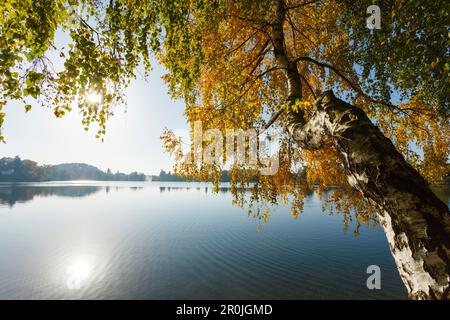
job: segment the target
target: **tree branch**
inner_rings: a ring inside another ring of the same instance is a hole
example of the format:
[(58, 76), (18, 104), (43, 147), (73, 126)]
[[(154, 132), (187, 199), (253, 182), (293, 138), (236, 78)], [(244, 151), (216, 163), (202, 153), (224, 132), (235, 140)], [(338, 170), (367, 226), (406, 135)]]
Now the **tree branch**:
[(309, 57), (299, 57), (294, 60), (296, 62), (301, 61), (305, 61), (310, 62), (319, 66), (327, 68), (331, 70), (343, 80), (357, 93), (361, 96), (367, 99), (371, 102), (377, 104), (381, 104), (390, 108), (402, 111), (401, 109), (387, 101), (375, 99), (371, 97), (366, 93), (357, 85), (354, 83), (347, 77), (343, 73), (344, 71), (338, 69), (332, 65), (327, 63), (321, 62)]
[(300, 75), (300, 76), (304, 82), (305, 82), (314, 98), (315, 99), (317, 99), (316, 95), (314, 91), (305, 77), (301, 74)]
[(320, 2), (322, 0), (312, 0), (314, 1), (310, 1), (302, 3), (288, 7), (286, 7), (286, 10), (290, 10), (298, 8), (304, 6), (316, 3), (316, 2)]

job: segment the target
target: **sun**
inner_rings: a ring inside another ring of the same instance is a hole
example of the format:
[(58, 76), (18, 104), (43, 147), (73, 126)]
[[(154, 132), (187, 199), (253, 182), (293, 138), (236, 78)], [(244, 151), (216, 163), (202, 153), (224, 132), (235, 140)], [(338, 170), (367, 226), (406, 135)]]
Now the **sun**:
[(86, 100), (90, 103), (94, 104), (98, 104), (101, 103), (102, 99), (102, 98), (101, 94), (94, 92), (91, 91), (86, 94)]

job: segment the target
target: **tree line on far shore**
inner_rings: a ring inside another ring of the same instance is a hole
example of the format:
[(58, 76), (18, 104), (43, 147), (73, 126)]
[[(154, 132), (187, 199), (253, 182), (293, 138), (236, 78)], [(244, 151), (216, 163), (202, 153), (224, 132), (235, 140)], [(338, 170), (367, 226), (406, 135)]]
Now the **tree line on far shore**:
[[(144, 173), (134, 172), (127, 174), (118, 171), (114, 173), (108, 168), (106, 172), (94, 166), (83, 163), (66, 163), (54, 165), (40, 165), (34, 161), (26, 159), (22, 159), (18, 156), (13, 158), (9, 157), (4, 157), (0, 159), (0, 182), (32, 182), (55, 181), (84, 180), (113, 181), (168, 181), (179, 182), (186, 181), (186, 178), (179, 176), (168, 171), (161, 170), (159, 175), (145, 175)], [(230, 182), (230, 171), (224, 170), (221, 177), (221, 182)]]
[(55, 165), (40, 165), (36, 162), (31, 160), (23, 160), (17, 156), (13, 158), (5, 157), (0, 159), (0, 181), (7, 182), (29, 182), (52, 181), (83, 180), (118, 181), (143, 181), (147, 180), (147, 176), (143, 173), (133, 172), (129, 174), (122, 173), (118, 171), (114, 173), (109, 169), (105, 172), (94, 166), (83, 163), (66, 163)]

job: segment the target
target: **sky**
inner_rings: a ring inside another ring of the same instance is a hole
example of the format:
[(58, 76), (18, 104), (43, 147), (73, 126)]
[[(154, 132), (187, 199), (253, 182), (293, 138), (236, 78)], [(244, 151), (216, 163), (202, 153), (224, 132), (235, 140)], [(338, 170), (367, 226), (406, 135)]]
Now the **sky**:
[[(164, 152), (160, 138), (165, 127), (175, 130), (181, 130), (189, 128), (183, 115), (184, 107), (183, 101), (174, 101), (167, 93), (167, 88), (160, 76), (165, 73), (163, 67), (156, 64), (147, 81), (139, 78), (131, 83), (127, 91), (127, 109), (116, 109), (114, 115), (107, 123), (107, 131), (103, 142), (95, 137), (95, 126), (86, 133), (81, 124), (81, 117), (76, 107), (59, 120), (54, 116), (52, 108), (42, 107), (32, 103), (33, 107), (27, 114), (22, 103), (10, 102), (5, 107), (6, 116), (3, 133), (7, 144), (0, 144), (0, 158), (5, 156), (12, 157), (17, 155), (24, 159), (36, 160), (39, 164), (54, 164), (72, 162), (82, 162), (96, 166), (103, 170), (110, 168), (113, 172), (118, 170), (126, 173), (134, 171), (142, 172), (146, 174), (158, 174), (162, 168), (167, 171), (172, 169), (172, 162), (168, 154)], [(56, 39), (56, 43), (62, 44), (65, 36), (60, 34)]]

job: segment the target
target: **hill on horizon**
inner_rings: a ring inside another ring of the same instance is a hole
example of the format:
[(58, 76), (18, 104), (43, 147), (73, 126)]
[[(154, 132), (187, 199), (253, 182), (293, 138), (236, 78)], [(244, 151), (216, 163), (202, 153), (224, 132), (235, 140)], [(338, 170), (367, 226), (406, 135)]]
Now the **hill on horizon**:
[(143, 173), (133, 172), (129, 174), (122, 173), (118, 171), (114, 173), (109, 169), (105, 172), (95, 166), (84, 163), (63, 163), (55, 165), (40, 165), (34, 161), (26, 159), (22, 160), (19, 156), (13, 158), (9, 157), (4, 157), (0, 159), (0, 181), (7, 182), (28, 182), (51, 181), (86, 180), (115, 181), (143, 181), (147, 180), (147, 176)]

